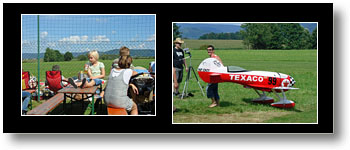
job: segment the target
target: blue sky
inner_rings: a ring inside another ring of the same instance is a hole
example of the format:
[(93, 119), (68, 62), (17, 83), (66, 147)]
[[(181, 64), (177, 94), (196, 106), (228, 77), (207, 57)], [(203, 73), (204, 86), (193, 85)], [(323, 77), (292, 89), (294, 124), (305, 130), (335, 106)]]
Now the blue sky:
[[(155, 49), (155, 15), (40, 15), (40, 51), (43, 52), (48, 47), (59, 50), (63, 53), (67, 51), (74, 52), (79, 52), (95, 50), (101, 51), (105, 51), (113, 49), (117, 49), (122, 46), (126, 46), (132, 49)], [(23, 53), (32, 53), (37, 52), (36, 43), (38, 37), (37, 24), (37, 15), (22, 15), (22, 49)]]

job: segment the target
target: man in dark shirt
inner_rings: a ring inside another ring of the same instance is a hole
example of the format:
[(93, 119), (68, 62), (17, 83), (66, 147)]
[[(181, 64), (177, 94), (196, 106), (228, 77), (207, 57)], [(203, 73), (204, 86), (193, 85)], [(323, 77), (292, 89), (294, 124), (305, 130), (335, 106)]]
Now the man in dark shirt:
[(173, 68), (175, 71), (176, 78), (177, 82), (174, 87), (174, 95), (178, 95), (179, 94), (178, 87), (179, 89), (179, 85), (182, 81), (183, 73), (183, 65), (185, 65), (186, 71), (187, 72), (188, 72), (188, 68), (186, 62), (184, 58), (184, 52), (181, 48), (181, 44), (185, 42), (180, 39), (182, 38), (176, 38), (176, 40), (174, 42), (175, 46), (173, 50)]

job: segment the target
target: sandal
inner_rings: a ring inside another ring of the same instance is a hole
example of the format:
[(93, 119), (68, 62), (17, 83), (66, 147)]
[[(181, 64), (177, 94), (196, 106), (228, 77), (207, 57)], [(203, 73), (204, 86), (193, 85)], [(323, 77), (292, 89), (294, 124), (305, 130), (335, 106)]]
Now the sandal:
[(82, 83), (80, 86), (80, 88), (83, 88), (86, 82), (86, 78), (83, 78)]
[(71, 85), (75, 88), (77, 88), (77, 86), (72, 78), (69, 78), (68, 80)]

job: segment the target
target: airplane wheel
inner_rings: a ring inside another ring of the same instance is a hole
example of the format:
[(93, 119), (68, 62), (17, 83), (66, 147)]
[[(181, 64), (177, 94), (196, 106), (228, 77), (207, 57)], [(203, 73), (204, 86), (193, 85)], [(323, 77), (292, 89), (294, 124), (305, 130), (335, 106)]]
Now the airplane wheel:
[(278, 103), (280, 102), (271, 104), (271, 106), (281, 108), (291, 108), (295, 107), (295, 103), (292, 101), (289, 102), (291, 103)]

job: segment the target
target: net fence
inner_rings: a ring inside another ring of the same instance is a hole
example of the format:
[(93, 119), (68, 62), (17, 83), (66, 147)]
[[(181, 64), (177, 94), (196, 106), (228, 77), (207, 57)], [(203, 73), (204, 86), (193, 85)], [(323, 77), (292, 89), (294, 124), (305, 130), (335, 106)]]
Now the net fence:
[[(84, 69), (84, 64), (88, 62), (87, 54), (93, 50), (97, 50), (99, 55), (99, 61), (104, 63), (106, 72), (106, 78), (109, 74), (113, 60), (119, 57), (119, 48), (126, 45), (130, 50), (130, 55), (134, 58), (133, 65), (148, 68), (149, 62), (154, 61), (155, 57), (155, 15), (22, 15), (22, 71), (29, 71), (31, 75), (38, 76), (38, 70), (40, 70), (39, 81), (45, 82), (45, 72), (51, 70), (53, 65), (59, 65), (63, 75), (66, 77), (71, 77), (75, 76)], [(41, 59), (38, 66), (38, 56)]]

